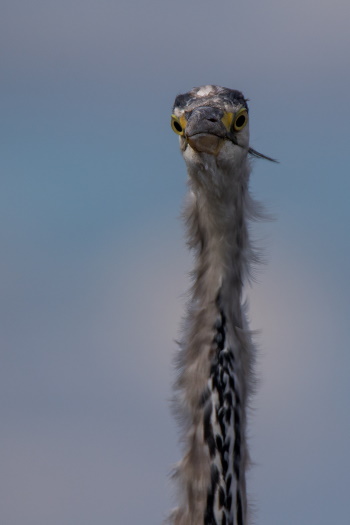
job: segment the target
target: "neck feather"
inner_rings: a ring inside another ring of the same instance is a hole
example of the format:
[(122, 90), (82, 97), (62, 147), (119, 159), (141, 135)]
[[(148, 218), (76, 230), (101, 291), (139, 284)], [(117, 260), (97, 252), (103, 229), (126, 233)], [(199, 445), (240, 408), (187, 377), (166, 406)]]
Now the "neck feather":
[(190, 178), (190, 192), (184, 215), (187, 224), (188, 244), (195, 254), (193, 300), (200, 300), (202, 305), (215, 299), (220, 289), (223, 301), (227, 298), (223, 297), (227, 291), (231, 299), (240, 301), (243, 283), (249, 272), (249, 263), (254, 256), (249, 242), (247, 221), (252, 208), (248, 187), (249, 168), (247, 162), (240, 166), (236, 178), (228, 170), (206, 167), (210, 174), (196, 171), (196, 177)]
[(246, 525), (246, 505), (245, 474), (248, 458), (245, 434), (246, 422), (246, 405), (252, 380), (251, 373), (254, 352), (241, 301), (243, 283), (249, 272), (249, 263), (253, 256), (248, 237), (247, 219), (252, 209), (248, 188), (249, 167), (245, 161), (237, 172), (232, 172), (205, 164), (193, 173), (189, 167), (190, 191), (184, 214), (187, 226), (188, 244), (195, 254), (195, 263), (190, 301), (178, 358), (179, 376), (176, 386), (175, 408), (183, 423), (185, 454), (176, 471), (180, 489), (180, 505), (172, 514), (172, 524), (177, 525)]

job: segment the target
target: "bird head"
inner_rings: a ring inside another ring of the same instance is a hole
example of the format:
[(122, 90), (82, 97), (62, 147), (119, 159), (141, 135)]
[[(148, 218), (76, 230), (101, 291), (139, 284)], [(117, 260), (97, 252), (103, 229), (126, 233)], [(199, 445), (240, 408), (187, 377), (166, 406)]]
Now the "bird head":
[(249, 121), (247, 101), (239, 91), (212, 85), (193, 88), (190, 92), (176, 96), (171, 119), (171, 126), (173, 130), (180, 138), (180, 147), (186, 162), (190, 163), (196, 158), (202, 158), (204, 154), (216, 157), (216, 162), (219, 163), (234, 159), (240, 161), (249, 153), (255, 156), (273, 160), (257, 152), (249, 147)]

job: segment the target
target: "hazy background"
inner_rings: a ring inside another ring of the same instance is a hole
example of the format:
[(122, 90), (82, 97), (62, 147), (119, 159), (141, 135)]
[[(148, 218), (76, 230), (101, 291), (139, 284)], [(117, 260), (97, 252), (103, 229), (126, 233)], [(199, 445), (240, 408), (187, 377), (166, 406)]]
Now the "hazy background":
[(1, 408), (0, 454), (0, 520), (2, 525), (159, 525), (173, 504), (168, 474), (172, 464), (180, 458), (176, 428), (168, 409), (173, 373), (171, 364), (192, 260), (184, 247), (183, 226), (178, 218), (186, 184), (185, 168), (169, 123), (174, 95), (199, 85), (213, 83), (242, 90), (250, 100), (252, 147), (280, 160), (280, 165), (255, 160), (251, 190), (278, 219), (253, 229), (266, 249), (268, 263), (258, 275), (258, 281), (249, 292), (252, 329), (261, 329), (257, 370), (260, 382), (249, 429), (251, 454), (256, 464), (249, 476), (249, 489), (256, 506), (255, 522), (259, 525), (339, 525), (349, 523), (350, 445), (349, 257), (350, 181), (349, 173), (350, 5), (348, 0), (183, 1), (2, 0), (0, 4), (1, 139), (0, 144), (1, 328), (0, 389)]

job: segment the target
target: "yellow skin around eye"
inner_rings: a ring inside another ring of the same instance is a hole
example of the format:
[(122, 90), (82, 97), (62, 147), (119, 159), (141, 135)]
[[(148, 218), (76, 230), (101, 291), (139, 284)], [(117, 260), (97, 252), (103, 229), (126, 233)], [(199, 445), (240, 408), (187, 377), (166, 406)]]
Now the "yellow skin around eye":
[[(231, 112), (226, 112), (224, 116), (223, 116), (221, 120), (228, 131), (230, 131), (232, 126), (232, 122), (234, 121), (234, 122), (233, 126), (236, 131), (239, 131), (244, 128), (248, 121), (246, 109), (242, 108), (243, 109), (239, 110), (237, 114), (235, 115)], [(238, 119), (241, 115), (245, 115), (245, 120), (243, 124), (244, 125), (238, 126), (234, 125)]]
[[(221, 120), (228, 132), (229, 130), (230, 132), (233, 122), (233, 126), (236, 131), (239, 131), (244, 128), (248, 121), (246, 108), (241, 108), (235, 116), (233, 112), (226, 112)], [(184, 115), (177, 117), (173, 113), (171, 122), (171, 126), (174, 132), (181, 136), (185, 134), (184, 133), (186, 127), (187, 121)], [(244, 114), (245, 118), (244, 124), (240, 126), (236, 126), (237, 119)], [(175, 122), (181, 127), (181, 131), (175, 127)]]
[[(173, 114), (171, 117), (171, 126), (174, 132), (178, 134), (179, 135), (183, 135), (187, 122), (186, 118), (183, 116), (182, 116), (179, 118), (177, 117)], [(181, 131), (179, 130), (175, 127), (175, 123), (179, 123), (177, 124), (181, 127)]]
[[(233, 125), (235, 130), (238, 131), (242, 130), (244, 128), (248, 121), (248, 117), (247, 110), (243, 108), (240, 110), (239, 110), (235, 117), (234, 123)], [(244, 115), (245, 119), (242, 125), (241, 126), (237, 126), (236, 124), (237, 120), (243, 115)]]
[(221, 120), (228, 132), (231, 128), (234, 115), (232, 112), (226, 112), (224, 116), (223, 116)]

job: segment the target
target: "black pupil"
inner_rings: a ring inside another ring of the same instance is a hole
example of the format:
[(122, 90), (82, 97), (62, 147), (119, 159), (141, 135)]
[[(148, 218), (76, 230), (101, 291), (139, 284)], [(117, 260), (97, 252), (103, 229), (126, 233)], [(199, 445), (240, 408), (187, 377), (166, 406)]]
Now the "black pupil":
[(174, 121), (174, 125), (175, 129), (179, 132), (182, 132), (182, 128), (180, 124), (176, 121)]
[(244, 115), (242, 115), (238, 117), (235, 124), (238, 128), (242, 127), (244, 124), (246, 119)]

